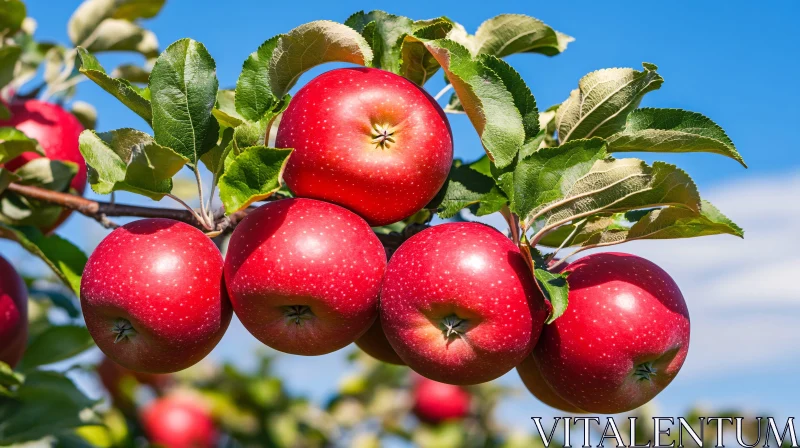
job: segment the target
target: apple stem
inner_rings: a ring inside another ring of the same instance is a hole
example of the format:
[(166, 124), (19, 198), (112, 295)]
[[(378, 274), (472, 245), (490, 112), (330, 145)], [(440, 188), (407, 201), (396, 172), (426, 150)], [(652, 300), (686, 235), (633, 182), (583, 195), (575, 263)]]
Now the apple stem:
[(295, 325), (301, 325), (304, 320), (309, 320), (314, 316), (309, 306), (305, 305), (294, 305), (284, 307), (284, 314), (289, 322), (293, 321)]
[(652, 381), (652, 378), (656, 375), (657, 371), (652, 362), (648, 361), (639, 365), (635, 368), (634, 375), (641, 381)]
[(448, 339), (455, 336), (461, 337), (461, 336), (466, 330), (466, 326), (467, 320), (458, 317), (454, 315), (446, 316), (442, 321), (443, 331)]
[(520, 234), (523, 232), (519, 224), (519, 219), (517, 215), (511, 212), (508, 205), (504, 205), (500, 211), (502, 215), (505, 219), (509, 227), (509, 229), (513, 242), (518, 245), (520, 241)]
[(121, 318), (116, 319), (113, 327), (112, 328), (112, 333), (116, 334), (114, 342), (115, 344), (123, 340), (126, 340), (137, 334), (131, 323), (128, 320)]

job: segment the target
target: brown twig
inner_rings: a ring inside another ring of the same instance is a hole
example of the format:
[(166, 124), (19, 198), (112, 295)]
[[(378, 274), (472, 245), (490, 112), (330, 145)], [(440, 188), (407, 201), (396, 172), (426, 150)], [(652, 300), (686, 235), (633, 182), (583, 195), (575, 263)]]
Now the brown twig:
[(76, 195), (48, 190), (43, 188), (15, 183), (10, 183), (6, 190), (33, 199), (74, 210), (103, 224), (113, 227), (115, 224), (109, 222), (107, 217), (122, 216), (130, 216), (150, 218), (167, 218), (187, 223), (199, 228), (202, 227), (190, 211), (183, 209), (170, 209), (138, 206), (92, 200)]
[[(48, 190), (43, 188), (15, 183), (10, 183), (6, 190), (33, 199), (74, 210), (101, 223), (104, 227), (113, 228), (118, 226), (107, 218), (110, 217), (129, 216), (147, 218), (165, 218), (184, 222), (200, 229), (205, 230), (203, 226), (189, 210), (148, 207), (122, 204), (111, 202), (96, 201), (76, 195)], [(377, 235), (390, 256), (404, 241), (429, 226), (418, 224), (411, 224), (404, 231)], [(252, 206), (246, 209), (226, 216), (221, 211), (214, 215), (216, 229), (208, 234), (212, 237), (231, 232), (240, 221), (251, 211), (257, 207)], [(277, 192), (267, 200), (278, 200), (287, 197)]]

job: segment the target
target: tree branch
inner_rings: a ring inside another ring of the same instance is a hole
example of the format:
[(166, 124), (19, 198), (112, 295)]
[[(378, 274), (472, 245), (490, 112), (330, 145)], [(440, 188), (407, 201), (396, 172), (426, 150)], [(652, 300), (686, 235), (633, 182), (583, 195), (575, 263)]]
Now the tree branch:
[(15, 183), (10, 183), (6, 190), (26, 197), (73, 210), (103, 223), (103, 219), (112, 216), (130, 216), (150, 218), (166, 218), (184, 222), (199, 228), (203, 227), (190, 211), (183, 209), (169, 209), (138, 206), (107, 202), (95, 201), (76, 195), (48, 190), (43, 188)]
[[(189, 210), (160, 208), (129, 205), (112, 202), (95, 201), (76, 195), (48, 190), (43, 188), (15, 183), (10, 183), (6, 190), (33, 199), (70, 209), (96, 220), (106, 227), (113, 228), (117, 226), (107, 218), (110, 217), (129, 216), (147, 218), (165, 218), (180, 221), (191, 225), (201, 230), (205, 230), (203, 225)], [(387, 234), (377, 234), (378, 238), (384, 246), (389, 256), (407, 239), (429, 226), (427, 225), (413, 224), (408, 226), (401, 232), (394, 232)], [(215, 214), (215, 230), (208, 235), (215, 236), (231, 232), (240, 221), (252, 210), (257, 207), (249, 207), (226, 217), (222, 212)], [(266, 200), (278, 200), (286, 197), (282, 194), (277, 193)]]

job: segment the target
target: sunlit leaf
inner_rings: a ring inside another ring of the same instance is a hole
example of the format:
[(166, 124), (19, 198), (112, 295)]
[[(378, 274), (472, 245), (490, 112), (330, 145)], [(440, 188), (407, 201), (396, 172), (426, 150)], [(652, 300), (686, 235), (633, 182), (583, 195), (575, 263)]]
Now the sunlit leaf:
[(148, 124), (152, 124), (153, 119), (150, 100), (150, 91), (146, 88), (142, 89), (132, 84), (128, 81), (124, 79), (110, 78), (95, 57), (83, 48), (78, 48), (79, 68), (81, 72), (117, 99), (134, 112), (145, 120)]
[(501, 58), (515, 53), (539, 53), (549, 56), (553, 56), (563, 52), (574, 38), (554, 30), (536, 18), (519, 14), (502, 14), (485, 21), (479, 27), (475, 35), (468, 34), (460, 24), (450, 33), (449, 38), (457, 41), (469, 49), (473, 55), (484, 54), (496, 56)]
[(23, 371), (29, 371), (37, 367), (65, 360), (77, 355), (94, 346), (94, 341), (85, 327), (74, 325), (64, 325), (62, 326), (50, 326), (43, 332), (35, 336), (28, 346), (19, 367)]
[(64, 283), (71, 288), (76, 295), (80, 293), (80, 282), (82, 273), (87, 260), (86, 255), (75, 245), (57, 235), (44, 236), (38, 229), (29, 226), (18, 227), (0, 223), (0, 237), (16, 241), (27, 251), (43, 260)]
[(151, 94), (155, 140), (158, 144), (172, 149), (179, 154), (189, 159), (191, 165), (196, 166), (203, 154), (211, 149), (217, 142), (219, 125), (211, 113), (215, 103), (218, 87), (215, 62), (202, 44), (190, 39), (182, 39), (172, 44), (160, 55), (153, 68), (149, 82)]
[(609, 152), (706, 152), (720, 154), (734, 159), (746, 167), (745, 163), (732, 142), (722, 128), (703, 115), (678, 109), (643, 108), (635, 110), (628, 115), (624, 129), (608, 138)]
[(80, 136), (80, 151), (87, 163), (89, 184), (96, 193), (108, 194), (114, 191), (123, 190), (144, 195), (154, 200), (159, 200), (172, 191), (172, 177), (190, 160), (169, 148), (159, 145), (148, 134), (132, 129), (126, 128), (99, 134), (89, 130), (83, 131)]
[(656, 72), (657, 66), (644, 62), (642, 71), (626, 68), (615, 68), (599, 70), (588, 74), (580, 80), (578, 89), (572, 91), (569, 97), (559, 108), (556, 115), (556, 124), (559, 142), (563, 143), (570, 140), (594, 137), (608, 137), (624, 128), (628, 114), (637, 107), (645, 93), (659, 89), (664, 79)]
[(234, 158), (230, 164), (226, 165), (225, 170), (219, 181), (220, 197), (225, 207), (226, 213), (230, 214), (245, 208), (254, 202), (267, 198), (279, 189), (281, 185), (281, 177), (292, 149), (278, 149), (259, 146), (246, 149)]

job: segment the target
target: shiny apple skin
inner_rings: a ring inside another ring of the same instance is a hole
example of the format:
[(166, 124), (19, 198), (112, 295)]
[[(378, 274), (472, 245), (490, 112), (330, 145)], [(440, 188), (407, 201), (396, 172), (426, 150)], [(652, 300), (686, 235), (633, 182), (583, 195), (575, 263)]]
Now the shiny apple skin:
[[(481, 383), (495, 379), (517, 366), (531, 351), (539, 336), (546, 314), (543, 298), (533, 282), (533, 278), (517, 247), (505, 236), (493, 228), (477, 223), (449, 223), (434, 226), (415, 235), (400, 246), (389, 262), (381, 296), (381, 323), (388, 340), (402, 360), (415, 371), (428, 378), (444, 383), (465, 385)], [(451, 325), (454, 318), (466, 321), (459, 333), (447, 337), (444, 325), (450, 319)]]
[(580, 414), (584, 412), (559, 396), (549, 385), (542, 376), (538, 366), (532, 356), (528, 356), (516, 369), (524, 385), (533, 396), (546, 405), (558, 410), (573, 414)]
[[(440, 106), (424, 90), (405, 78), (386, 71), (370, 68), (344, 68), (330, 71), (316, 77), (297, 92), (282, 117), (276, 138), (276, 147), (294, 148), (284, 174), (286, 183), (296, 196), (326, 200), (343, 206), (357, 213), (373, 226), (389, 224), (411, 216), (431, 201), (445, 182), (453, 160), (453, 140), (449, 124)], [(395, 133), (385, 147), (372, 141), (377, 133), (375, 125)]]
[(420, 376), (413, 388), (413, 413), (422, 421), (433, 424), (462, 419), (469, 414), (471, 397), (468, 391), (459, 386), (437, 382)]
[(141, 420), (144, 431), (151, 443), (168, 448), (211, 448), (217, 446), (219, 435), (210, 413), (202, 404), (192, 402), (188, 397), (176, 397), (168, 396), (156, 400), (147, 405), (141, 413)]
[[(580, 258), (566, 267), (570, 287), (568, 308), (565, 313), (552, 324), (545, 327), (534, 353), (534, 358), (544, 379), (558, 395), (574, 406), (590, 413), (614, 414), (632, 410), (648, 402), (664, 389), (677, 375), (685, 360), (689, 348), (690, 322), (687, 306), (677, 285), (665, 271), (650, 261), (633, 255), (621, 253), (599, 253)], [(637, 367), (649, 362), (656, 372), (647, 380), (636, 374)]]
[[(230, 239), (225, 266), (226, 285), (236, 314), (245, 327), (261, 342), (281, 352), (309, 356), (327, 354), (351, 344), (371, 326), (378, 314), (378, 299), (386, 263), (386, 254), (379, 240), (367, 223), (354, 213), (340, 206), (317, 200), (293, 198), (272, 202), (261, 206), (239, 223)], [(294, 306), (304, 309), (301, 317), (291, 317)]]
[(4, 258), (0, 256), (0, 360), (14, 368), (22, 357), (26, 348), (28, 333), (28, 293), (24, 282), (11, 264)]
[(384, 333), (379, 319), (376, 320), (371, 327), (360, 337), (355, 342), (358, 348), (377, 360), (388, 363), (398, 365), (406, 365), (403, 361), (397, 354), (389, 343)]
[[(13, 101), (8, 107), (12, 115), (9, 120), (0, 121), (0, 127), (13, 127), (21, 131), (30, 138), (36, 139), (44, 151), (46, 157), (52, 160), (69, 161), (77, 164), (78, 170), (70, 185), (78, 194), (83, 195), (86, 187), (87, 177), (87, 167), (79, 148), (79, 137), (84, 128), (76, 117), (59, 106), (54, 104), (35, 100)], [(6, 168), (13, 171), (30, 161), (42, 156), (33, 152), (26, 152), (5, 164)], [(71, 210), (65, 209), (54, 224), (40, 230), (48, 234), (56, 228), (71, 214)]]
[[(217, 344), (227, 329), (232, 316), (232, 309), (223, 284), (223, 262), (221, 254), (212, 241), (196, 228), (184, 223), (167, 219), (142, 219), (117, 228), (102, 241), (89, 258), (81, 281), (81, 302), (87, 328), (100, 349), (112, 360), (130, 370), (152, 373), (169, 373), (185, 369), (203, 359)], [(127, 320), (136, 332), (132, 337), (115, 342), (117, 335), (112, 330), (119, 319)]]

